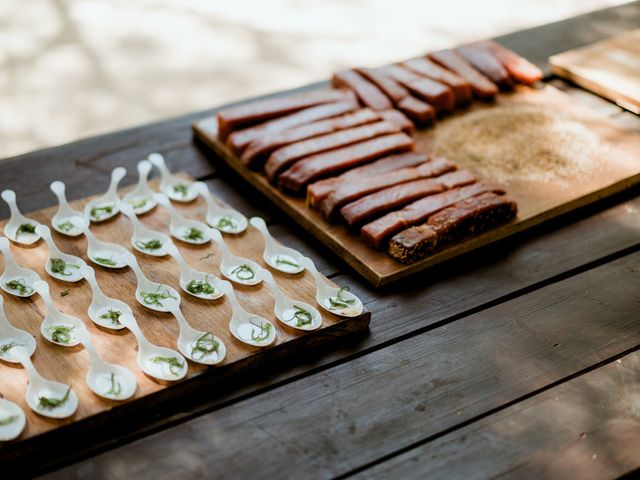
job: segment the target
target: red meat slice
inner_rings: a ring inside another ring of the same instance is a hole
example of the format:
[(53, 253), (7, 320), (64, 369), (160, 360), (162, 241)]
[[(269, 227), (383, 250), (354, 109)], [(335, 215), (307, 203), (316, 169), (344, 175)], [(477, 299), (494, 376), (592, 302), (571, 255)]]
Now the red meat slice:
[(429, 58), (444, 67), (454, 72), (463, 78), (471, 85), (474, 95), (480, 99), (485, 100), (493, 100), (498, 91), (497, 86), (486, 77), (475, 69), (461, 56), (453, 50), (443, 50), (436, 52), (430, 53)]
[(373, 83), (379, 88), (392, 100), (394, 104), (398, 104), (402, 100), (409, 95), (409, 91), (395, 80), (375, 69), (363, 68), (357, 70), (360, 73)]
[(459, 53), (475, 68), (482, 73), (497, 85), (501, 90), (508, 90), (513, 88), (513, 83), (509, 74), (501, 62), (492, 52), (487, 49), (481, 48), (477, 45), (472, 44), (459, 47), (455, 50)]
[(379, 112), (382, 118), (400, 127), (405, 133), (410, 134), (414, 131), (414, 126), (413, 122), (406, 117), (403, 113), (395, 109), (385, 110)]
[(376, 110), (386, 110), (393, 107), (389, 99), (377, 86), (370, 82), (354, 70), (343, 70), (345, 71), (336, 72), (333, 76), (332, 82), (334, 86), (348, 88), (354, 91), (357, 96), (364, 105)]
[(453, 91), (457, 105), (464, 105), (470, 102), (472, 98), (472, 89), (468, 82), (458, 75), (444, 68), (425, 57), (417, 57), (403, 62), (404, 66), (413, 71), (449, 86)]
[(538, 67), (519, 55), (496, 42), (490, 40), (481, 42), (478, 45), (489, 50), (496, 55), (513, 78), (517, 81), (526, 85), (531, 85), (538, 81), (542, 80), (543, 76), (543, 72)]
[(409, 95), (397, 104), (397, 108), (411, 119), (419, 126), (425, 126), (434, 122), (436, 117), (435, 109), (429, 104)]
[(429, 103), (438, 113), (449, 112), (453, 110), (455, 106), (455, 98), (452, 90), (448, 86), (436, 81), (417, 74), (408, 69), (398, 65), (389, 65), (378, 69), (379, 72), (390, 77), (398, 82), (408, 89), (414, 96)]

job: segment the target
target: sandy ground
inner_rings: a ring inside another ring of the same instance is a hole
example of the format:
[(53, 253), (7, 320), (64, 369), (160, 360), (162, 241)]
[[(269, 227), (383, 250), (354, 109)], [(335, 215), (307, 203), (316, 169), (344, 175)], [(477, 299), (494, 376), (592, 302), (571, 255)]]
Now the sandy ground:
[(241, 1), (187, 0), (1, 0), (0, 11), (0, 158), (100, 133), (210, 107), (244, 97), (291, 87), (326, 78), (331, 71), (344, 66), (375, 65), (463, 42), (505, 33), (625, 2), (618, 0), (470, 0), (427, 1), (423, 0), (317, 0)]

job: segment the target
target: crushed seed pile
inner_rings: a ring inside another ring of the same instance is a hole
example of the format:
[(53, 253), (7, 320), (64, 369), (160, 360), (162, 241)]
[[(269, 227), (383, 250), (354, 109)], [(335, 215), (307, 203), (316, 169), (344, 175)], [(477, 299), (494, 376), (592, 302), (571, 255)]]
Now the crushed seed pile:
[(481, 174), (486, 178), (501, 182), (513, 179), (532, 181), (546, 181), (572, 177), (583, 171), (599, 147), (599, 142), (584, 125), (558, 112), (531, 105), (515, 104), (510, 106), (490, 108), (469, 113), (442, 124), (436, 129), (433, 147), (434, 153), (445, 156)]

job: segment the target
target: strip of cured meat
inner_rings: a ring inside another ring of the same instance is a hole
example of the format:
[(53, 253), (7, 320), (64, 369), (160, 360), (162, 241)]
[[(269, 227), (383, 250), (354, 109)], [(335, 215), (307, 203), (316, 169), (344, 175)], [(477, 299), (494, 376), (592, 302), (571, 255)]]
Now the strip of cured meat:
[(472, 89), (468, 82), (458, 75), (444, 68), (425, 57), (417, 57), (403, 62), (404, 66), (417, 73), (433, 79), (450, 87), (454, 94), (457, 105), (464, 105), (470, 102), (472, 98)]
[(406, 206), (400, 210), (391, 212), (363, 226), (360, 232), (364, 241), (372, 247), (379, 248), (383, 246), (388, 238), (406, 228), (424, 222), (433, 214), (464, 199), (487, 192), (491, 192), (504, 195), (504, 190), (498, 187), (481, 182), (479, 182), (465, 187), (449, 190), (439, 194), (423, 198)]
[(363, 108), (351, 113), (328, 119), (318, 121), (272, 134), (268, 134), (251, 143), (241, 156), (242, 162), (253, 167), (262, 165), (263, 161), (274, 151), (280, 148), (293, 143), (317, 136), (366, 124), (381, 120), (382, 116), (368, 108)]
[(405, 133), (410, 134), (414, 131), (414, 126), (413, 122), (406, 117), (403, 113), (395, 109), (387, 110), (378, 112), (382, 117), (384, 119), (400, 127)]
[(454, 188), (468, 185), (476, 182), (476, 177), (468, 170), (458, 170), (439, 176), (438, 181), (442, 184), (445, 189), (450, 189)]
[(397, 260), (403, 263), (411, 263), (421, 258), (436, 247), (471, 234), (481, 232), (513, 219), (517, 213), (517, 205), (512, 201), (504, 197), (490, 192), (466, 199), (431, 216), (426, 224), (412, 227), (397, 234), (389, 241), (389, 254)]
[(460, 55), (452, 50), (444, 50), (436, 52), (430, 53), (429, 58), (444, 67), (454, 72), (463, 78), (470, 84), (474, 94), (478, 98), (484, 100), (493, 100), (498, 92), (496, 85), (475, 69)]
[(334, 117), (356, 110), (359, 106), (357, 101), (348, 101), (325, 104), (309, 108), (254, 126), (233, 132), (227, 138), (227, 146), (238, 155), (242, 154), (248, 145), (253, 141), (268, 133), (273, 133), (286, 130), (294, 127), (310, 123), (319, 120)]
[(334, 73), (332, 81), (333, 85), (337, 87), (349, 88), (354, 91), (357, 96), (364, 105), (376, 110), (387, 110), (393, 107), (389, 99), (377, 86), (370, 82), (354, 70), (346, 70)]
[(396, 104), (409, 95), (409, 91), (394, 79), (380, 72), (376, 69), (366, 68), (356, 70), (377, 86), (381, 90)]
[(277, 150), (271, 154), (265, 165), (265, 172), (268, 178), (272, 181), (276, 179), (279, 173), (288, 168), (300, 159), (322, 152), (335, 149), (367, 140), (384, 135), (393, 133), (397, 133), (401, 131), (400, 127), (387, 121), (382, 121), (373, 123), (316, 137), (292, 144)]
[(542, 80), (543, 76), (543, 72), (538, 67), (519, 55), (494, 41), (490, 40), (477, 43), (477, 45), (488, 49), (496, 55), (513, 78), (517, 81), (526, 85), (531, 85), (538, 81)]
[(397, 108), (415, 122), (419, 126), (425, 126), (434, 122), (436, 117), (436, 110), (430, 105), (412, 96), (406, 97), (397, 104)]
[(455, 106), (455, 98), (452, 90), (446, 85), (426, 77), (418, 75), (410, 70), (399, 65), (389, 65), (384, 67), (380, 67), (378, 71), (392, 78), (404, 86), (415, 96), (428, 103), (439, 113), (452, 111)]
[(501, 90), (508, 90), (513, 88), (513, 82), (508, 72), (499, 59), (490, 51), (473, 44), (460, 46), (455, 50), (459, 53), (475, 68), (482, 73), (497, 85)]
[(435, 177), (456, 169), (455, 165), (443, 157), (437, 157), (416, 167), (403, 168), (395, 171), (363, 179), (357, 182), (352, 182), (344, 183), (339, 186), (326, 198), (320, 203), (320, 209), (325, 218), (329, 218), (336, 213), (339, 208), (346, 204), (364, 196), (384, 189), (399, 184), (424, 178)]
[(350, 168), (370, 162), (378, 158), (394, 153), (398, 153), (414, 149), (414, 142), (409, 136), (401, 132), (383, 136), (338, 149), (310, 156), (298, 161), (278, 178), (280, 186), (293, 192), (302, 192), (307, 184), (317, 179), (341, 172)]
[(344, 101), (351, 101), (355, 98), (352, 90), (342, 89), (325, 89), (291, 96), (264, 99), (219, 111), (216, 115), (218, 123), (218, 135), (224, 141), (232, 131), (263, 121), (298, 111), (316, 105)]
[(429, 160), (427, 154), (420, 152), (408, 152), (385, 157), (368, 164), (349, 170), (337, 176), (319, 180), (308, 186), (307, 191), (307, 203), (310, 207), (315, 208), (342, 183), (354, 181), (389, 172), (404, 168), (417, 166)]

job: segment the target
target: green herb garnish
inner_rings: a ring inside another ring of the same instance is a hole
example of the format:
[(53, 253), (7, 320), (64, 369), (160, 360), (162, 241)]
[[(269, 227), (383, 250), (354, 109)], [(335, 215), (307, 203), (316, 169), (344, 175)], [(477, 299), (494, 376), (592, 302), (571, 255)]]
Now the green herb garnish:
[(121, 394), (122, 388), (121, 384), (120, 383), (116, 378), (114, 373), (111, 373), (110, 378), (111, 386), (109, 390), (104, 394), (106, 395), (110, 395), (116, 397), (117, 397)]
[(116, 262), (111, 258), (99, 257), (95, 257), (94, 260), (97, 263), (108, 266), (115, 266)]
[(64, 297), (70, 294), (70, 290), (68, 288), (67, 290), (61, 291), (60, 294), (61, 297)]
[(354, 299), (347, 299), (342, 296), (342, 292), (347, 291), (345, 292), (350, 292), (350, 286), (342, 286), (338, 291), (336, 297), (329, 297), (330, 309), (337, 309), (348, 308), (353, 302), (354, 304)]
[(157, 356), (150, 359), (153, 363), (162, 364), (164, 363), (168, 365), (170, 373), (175, 376), (179, 376), (180, 372), (184, 365), (184, 363), (179, 361), (176, 357), (163, 357)]
[(186, 289), (189, 293), (196, 294), (200, 294), (211, 295), (215, 293), (215, 288), (208, 281), (208, 276), (203, 280), (198, 281), (194, 279), (187, 284)]
[(295, 319), (297, 322), (295, 326), (300, 327), (312, 324), (312, 314), (308, 311), (298, 306), (293, 305), (295, 312), (290, 319), (285, 321), (289, 322)]
[(102, 319), (106, 319), (110, 320), (113, 325), (120, 325), (119, 318), (121, 314), (121, 312), (117, 310), (109, 309), (108, 310), (108, 311), (98, 317)]
[(188, 192), (188, 185), (184, 184), (174, 184), (173, 187), (174, 192), (179, 194), (183, 197), (186, 197)]
[(50, 261), (50, 268), (52, 272), (65, 276), (71, 276), (73, 273), (67, 272), (67, 268), (73, 268), (77, 269), (81, 268), (77, 265), (67, 263), (63, 260), (59, 258), (52, 258)]
[(168, 292), (160, 292), (161, 285), (158, 285), (157, 291), (153, 292), (141, 292), (140, 294), (145, 304), (149, 305), (153, 305), (163, 307), (161, 300), (166, 300), (164, 299), (171, 298), (177, 301), (177, 298)]
[(63, 398), (59, 399), (55, 398), (39, 397), (39, 402), (38, 407), (41, 409), (51, 410), (60, 406), (64, 404), (68, 399), (70, 394), (71, 388), (69, 387), (65, 394)]
[(14, 422), (20, 418), (18, 415), (13, 415), (11, 416), (10, 416), (0, 419), (0, 426), (5, 426), (10, 424)]
[(56, 325), (47, 328), (47, 330), (50, 334), (53, 341), (57, 343), (66, 344), (70, 343), (71, 337), (71, 331), (76, 327), (72, 326), (71, 327), (63, 325)]
[(184, 234), (183, 238), (188, 240), (197, 241), (202, 240), (204, 239), (203, 232), (196, 228), (192, 227), (187, 230), (188, 231)]
[(216, 255), (213, 253), (209, 253), (207, 254), (202, 257), (201, 256), (199, 260), (203, 260), (207, 259), (211, 257), (213, 257)]
[(255, 322), (254, 324), (253, 319), (249, 322), (260, 329), (260, 333), (256, 334), (254, 329), (252, 329), (251, 338), (254, 342), (259, 343), (265, 341), (269, 336), (271, 329), (271, 324), (268, 322), (262, 322), (258, 326)]
[(32, 224), (28, 223), (24, 223), (26, 224), (21, 224), (16, 231), (16, 238), (17, 238), (22, 234), (36, 234), (35, 230), (36, 226)]
[(113, 211), (113, 205), (104, 205), (106, 206), (94, 207), (90, 210), (90, 216), (97, 219), (104, 215), (105, 214), (111, 214)]
[(222, 216), (215, 225), (216, 228), (221, 230), (236, 229), (237, 225), (236, 221), (232, 218), (228, 216)]
[(135, 242), (135, 245), (139, 248), (145, 250), (156, 250), (161, 248), (163, 243), (159, 240), (157, 239), (153, 239), (146, 242), (138, 241)]
[(12, 348), (16, 346), (20, 346), (22, 345), (15, 342), (11, 342), (0, 346), (0, 356), (7, 356), (7, 355)]
[(191, 350), (191, 356), (193, 359), (200, 360), (212, 353), (217, 351), (219, 347), (219, 343), (215, 339), (212, 333), (207, 332), (197, 339)]
[(279, 256), (275, 258), (275, 264), (278, 265), (285, 265), (289, 266), (293, 268), (300, 268), (299, 264), (295, 262)]
[(143, 197), (145, 198), (137, 199), (132, 199), (127, 202), (135, 209), (139, 209), (145, 206), (148, 202), (148, 197)]
[(75, 226), (72, 222), (67, 220), (65, 222), (58, 224), (58, 229), (62, 231), (67, 233), (74, 229), (76, 227)]
[(18, 291), (20, 295), (31, 295), (35, 290), (31, 287), (26, 285), (25, 280), (22, 278), (18, 279), (15, 279), (5, 283), (5, 286), (10, 289)]
[(239, 279), (244, 281), (254, 279), (255, 275), (253, 271), (249, 265), (244, 264), (237, 267), (230, 272), (230, 275), (235, 275)]

